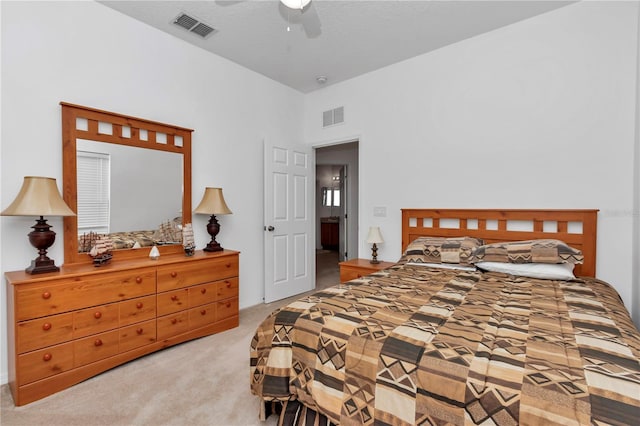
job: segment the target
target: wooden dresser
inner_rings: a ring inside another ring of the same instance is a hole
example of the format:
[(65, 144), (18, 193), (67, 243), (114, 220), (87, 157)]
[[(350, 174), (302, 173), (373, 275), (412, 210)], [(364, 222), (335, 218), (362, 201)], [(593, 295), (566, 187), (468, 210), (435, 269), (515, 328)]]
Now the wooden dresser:
[(54, 393), (123, 363), (172, 345), (232, 328), (238, 326), (239, 252), (225, 250), (217, 253), (197, 252), (192, 258), (181, 255), (166, 255), (155, 261), (147, 259), (120, 260), (98, 268), (90, 265), (63, 266), (59, 272), (31, 276), (22, 271), (6, 273), (7, 291), (9, 384), (16, 405), (23, 405)]

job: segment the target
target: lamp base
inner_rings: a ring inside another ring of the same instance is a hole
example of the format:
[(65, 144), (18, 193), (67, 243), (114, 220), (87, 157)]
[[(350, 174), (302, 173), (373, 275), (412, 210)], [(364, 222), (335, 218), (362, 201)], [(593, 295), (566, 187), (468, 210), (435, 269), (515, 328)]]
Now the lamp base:
[(38, 258), (31, 261), (31, 265), (25, 269), (25, 272), (31, 274), (37, 274), (51, 272), (56, 272), (61, 269), (57, 266), (56, 267), (54, 260), (48, 258), (44, 259)]
[(29, 240), (33, 247), (38, 249), (39, 255), (36, 259), (32, 260), (31, 265), (25, 269), (25, 272), (31, 274), (36, 274), (59, 271), (61, 269), (56, 266), (54, 260), (49, 258), (47, 255), (47, 249), (54, 244), (56, 233), (50, 229), (51, 227), (41, 215), (40, 218), (36, 220), (36, 224), (32, 227), (33, 231), (28, 234)]
[(207, 225), (207, 231), (211, 237), (211, 240), (203, 250), (207, 252), (214, 252), (221, 251), (224, 249), (220, 245), (216, 240), (216, 237), (219, 232), (220, 228), (219, 224), (214, 214), (212, 214), (209, 221)]
[(209, 242), (205, 248), (203, 248), (203, 251), (209, 252), (213, 252), (222, 251), (223, 249), (220, 245), (219, 243), (215, 242), (211, 241), (213, 242)]
[(372, 258), (370, 261), (371, 264), (376, 264), (380, 263), (377, 259), (377, 247), (376, 243), (373, 243), (372, 250)]

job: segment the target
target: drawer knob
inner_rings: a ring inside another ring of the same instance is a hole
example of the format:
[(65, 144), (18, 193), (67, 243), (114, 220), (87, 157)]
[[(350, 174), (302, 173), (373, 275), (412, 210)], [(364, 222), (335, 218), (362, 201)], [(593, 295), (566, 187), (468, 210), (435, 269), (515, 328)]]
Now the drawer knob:
[(51, 297), (51, 293), (47, 291), (43, 293), (42, 296), (43, 299), (49, 299)]
[(226, 282), (226, 286), (227, 288), (231, 288), (231, 282), (228, 281), (224, 281)]
[(100, 345), (101, 347), (103, 343), (101, 339), (96, 339), (94, 342), (94, 346), (99, 347)]
[(100, 319), (102, 317), (102, 313), (100, 312), (95, 312), (94, 314), (94, 318), (96, 319)]
[(201, 315), (206, 315), (206, 309), (205, 311), (204, 309), (200, 311)]
[(226, 302), (226, 307), (229, 308), (231, 307), (231, 303), (230, 302)]
[(230, 262), (229, 264), (228, 262), (226, 265), (227, 268), (230, 268), (231, 266)]
[(136, 305), (137, 310), (138, 309), (141, 309), (143, 307), (143, 303), (142, 302), (138, 302)]
[(175, 272), (171, 272), (170, 276), (173, 278), (176, 278), (177, 274), (177, 272), (173, 271)]
[(44, 325), (43, 323), (42, 329), (45, 331), (47, 331), (51, 329), (52, 325), (49, 323), (45, 323)]
[(178, 296), (176, 295), (172, 295), (171, 298), (172, 301), (176, 301), (178, 300)]
[(175, 318), (174, 317), (171, 321), (172, 324), (176, 324), (177, 323), (177, 319)]
[(136, 277), (136, 283), (140, 284), (143, 280), (142, 279), (141, 277)]
[(49, 353), (45, 353), (43, 356), (43, 361), (47, 362), (51, 360), (52, 359), (52, 355)]
[(201, 293), (204, 294), (206, 293), (206, 288), (202, 288), (204, 289), (201, 289)]
[(142, 328), (138, 328), (136, 331), (138, 335), (141, 335), (143, 333), (143, 329)]

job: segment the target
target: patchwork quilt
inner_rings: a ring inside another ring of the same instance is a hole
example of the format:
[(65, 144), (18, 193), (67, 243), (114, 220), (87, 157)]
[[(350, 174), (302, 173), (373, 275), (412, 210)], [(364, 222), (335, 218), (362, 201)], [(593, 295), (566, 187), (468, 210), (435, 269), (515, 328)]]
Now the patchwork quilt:
[(638, 424), (640, 417), (640, 337), (616, 291), (604, 281), (582, 277), (571, 282), (520, 278), (498, 273), (449, 271), (399, 264), (392, 268), (303, 297), (273, 312), (257, 329), (250, 348), (250, 390), (265, 401), (296, 401), (341, 425), (486, 424), (504, 425), (529, 424)]

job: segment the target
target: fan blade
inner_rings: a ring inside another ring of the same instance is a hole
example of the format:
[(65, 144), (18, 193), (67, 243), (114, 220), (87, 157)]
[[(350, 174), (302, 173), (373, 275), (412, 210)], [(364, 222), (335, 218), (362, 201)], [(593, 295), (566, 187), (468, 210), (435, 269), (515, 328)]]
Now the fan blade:
[(215, 0), (215, 3), (220, 6), (230, 6), (247, 1), (248, 0)]
[(307, 38), (315, 38), (321, 35), (321, 23), (315, 7), (313, 0), (301, 13), (301, 23), (306, 34)]

